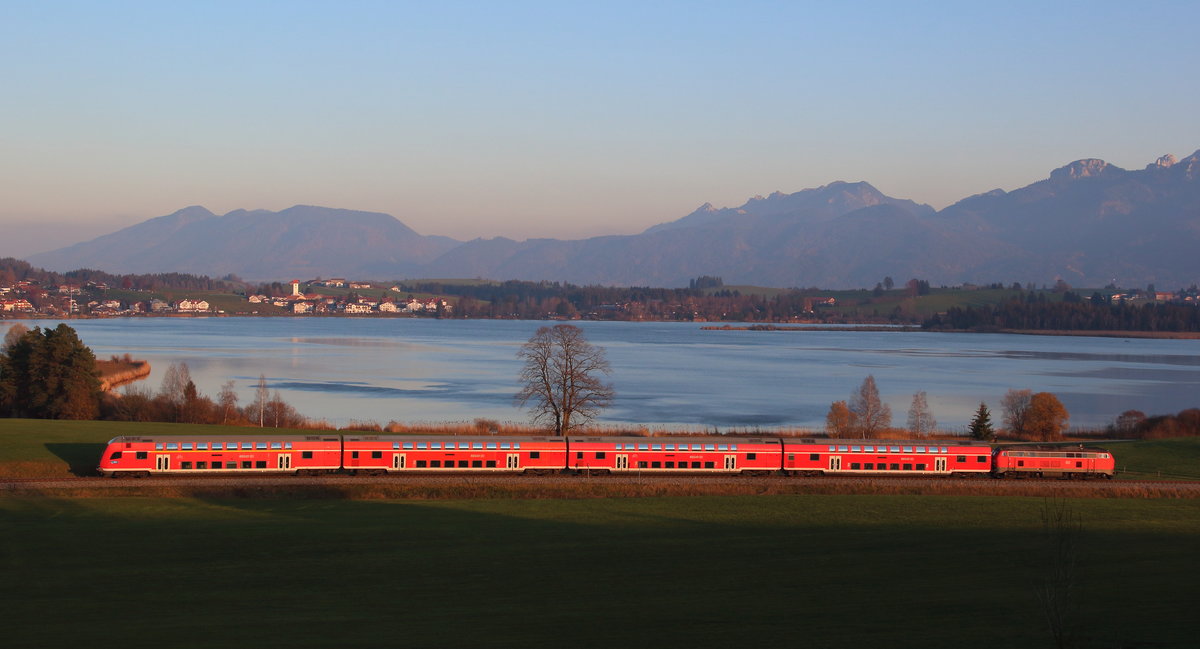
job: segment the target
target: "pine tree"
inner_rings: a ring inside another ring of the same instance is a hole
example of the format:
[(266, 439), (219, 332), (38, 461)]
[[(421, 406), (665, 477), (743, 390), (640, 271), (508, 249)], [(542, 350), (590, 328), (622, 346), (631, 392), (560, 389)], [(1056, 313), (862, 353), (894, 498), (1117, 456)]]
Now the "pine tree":
[(980, 406), (970, 424), (969, 431), (972, 437), (977, 440), (986, 441), (994, 438), (994, 430), (990, 420), (990, 412), (985, 403), (981, 402)]

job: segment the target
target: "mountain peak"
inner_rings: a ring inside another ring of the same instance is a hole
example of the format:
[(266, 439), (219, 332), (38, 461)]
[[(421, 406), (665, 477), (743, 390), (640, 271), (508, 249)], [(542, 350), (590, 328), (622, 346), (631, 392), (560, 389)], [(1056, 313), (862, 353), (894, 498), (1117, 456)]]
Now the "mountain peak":
[(1050, 176), (1050, 180), (1071, 180), (1082, 178), (1099, 176), (1119, 169), (1100, 159), (1089, 159), (1078, 160), (1052, 171)]
[(1154, 162), (1146, 166), (1146, 170), (1157, 169), (1163, 169), (1172, 167), (1178, 162), (1175, 156), (1171, 154), (1166, 154), (1161, 156)]

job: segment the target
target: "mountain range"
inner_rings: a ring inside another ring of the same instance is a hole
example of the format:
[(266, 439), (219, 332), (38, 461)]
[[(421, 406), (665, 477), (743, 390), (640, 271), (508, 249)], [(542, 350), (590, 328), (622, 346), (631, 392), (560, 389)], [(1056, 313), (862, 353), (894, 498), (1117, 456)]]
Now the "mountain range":
[(356, 278), (475, 277), (634, 286), (683, 286), (700, 275), (720, 276), (728, 284), (838, 288), (870, 287), (888, 275), (900, 282), (915, 277), (939, 284), (1014, 282), (1048, 283), (1060, 278), (1075, 286), (1103, 285), (1177, 287), (1200, 281), (1200, 151), (1179, 161), (1167, 154), (1141, 170), (1124, 170), (1097, 159), (1078, 160), (1051, 172), (1048, 178), (1010, 192), (997, 190), (965, 198), (939, 211), (927, 205), (887, 196), (866, 182), (835, 182), (813, 189), (754, 197), (738, 208), (717, 208), (707, 203), (683, 218), (653, 226), (638, 234), (570, 240), (492, 238), (463, 242), (445, 237), (420, 235), (390, 215), (301, 205), (277, 212), (236, 210), (220, 216), (195, 205), (83, 243), (29, 257), (27, 261), (55, 271), (86, 267), (117, 273), (182, 272), (220, 276), (232, 273), (252, 280), (341, 276)]

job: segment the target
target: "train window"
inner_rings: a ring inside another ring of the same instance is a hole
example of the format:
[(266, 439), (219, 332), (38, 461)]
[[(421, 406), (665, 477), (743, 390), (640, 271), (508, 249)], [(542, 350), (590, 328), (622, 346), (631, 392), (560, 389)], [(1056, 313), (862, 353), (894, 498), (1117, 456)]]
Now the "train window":
[(605, 459), (606, 457), (606, 452), (600, 451), (595, 453), (595, 458), (598, 459)]
[(860, 446), (851, 446), (851, 452), (861, 452), (861, 450), (862, 450)]
[(223, 450), (223, 443), (221, 442), (212, 442), (211, 445), (212, 450)]
[(510, 448), (510, 443), (506, 442), (501, 442), (500, 445), (500, 449), (503, 450), (509, 450)]
[(675, 444), (666, 444), (665, 446), (665, 450), (670, 451), (674, 451), (677, 449), (676, 448)]
[(651, 468), (662, 468), (661, 466), (661, 462), (657, 461), (655, 461), (651, 463)]
[(122, 451), (117, 451), (113, 452), (110, 459), (117, 460), (117, 459), (121, 459), (122, 455)]
[(738, 450), (738, 448), (736, 444), (729, 445), (731, 450), (736, 451)]
[(844, 445), (839, 445), (838, 448), (838, 452), (848, 452), (848, 446)]
[(1022, 467), (1025, 465), (1024, 460), (1018, 460), (1017, 465), (1018, 467)]
[(1076, 461), (1075, 465), (1077, 468), (1081, 468), (1082, 466), (1082, 462), (1080, 461)]
[(182, 462), (181, 465), (181, 469), (189, 470), (192, 469), (192, 462)]
[(714, 467), (714, 462), (709, 461), (704, 463), (704, 468), (709, 469), (715, 468)]
[(241, 445), (241, 449), (244, 450), (253, 450), (253, 443), (251, 442), (242, 442)]
[(663, 445), (661, 444), (652, 444), (651, 446), (651, 450), (658, 451), (659, 451), (663, 450)]
[(757, 458), (757, 454), (752, 452), (751, 453), (747, 453), (747, 455), (746, 459), (749, 460), (756, 460)]
[(358, 459), (359, 457), (359, 452), (357, 451), (352, 451), (351, 454), (352, 459)]
[(829, 447), (829, 451), (832, 452), (836, 452), (837, 448), (836, 449), (836, 445), (830, 445)]
[(788, 454), (788, 460), (791, 461), (795, 461), (795, 454)]
[(718, 444), (717, 446), (717, 450), (722, 451), (727, 451), (728, 449), (728, 445), (726, 444)]
[(1100, 458), (1104, 459), (1108, 459), (1109, 457), (1110, 456), (1106, 453), (1100, 455)]
[(167, 446), (167, 450), (178, 450), (178, 444), (173, 442), (171, 443), (167, 443), (166, 448)]
[(540, 457), (540, 452), (538, 451), (531, 451), (529, 454), (530, 459), (539, 459)]
[(236, 462), (227, 462), (226, 464), (226, 468), (229, 469), (237, 469), (238, 467), (238, 463)]
[(911, 471), (913, 467), (914, 466), (910, 463), (907, 463), (903, 464), (903, 470), (907, 471)]
[(459, 460), (458, 463), (458, 467), (463, 468), (468, 468), (468, 460)]
[(498, 446), (499, 445), (495, 442), (488, 442), (486, 446), (487, 450), (497, 450)]
[(855, 462), (850, 465), (851, 470), (859, 470), (862, 468), (861, 467), (860, 463)]
[(921, 446), (917, 446), (915, 450), (916, 453), (926, 453), (926, 447)]
[(819, 461), (821, 456), (817, 453), (813, 453), (809, 456), (810, 461)]
[(960, 455), (956, 457), (956, 461), (960, 463), (966, 462), (966, 456), (964, 456)]
[(147, 459), (149, 454), (145, 451), (139, 451), (137, 452), (136, 453), (136, 459), (141, 460)]
[(288, 450), (289, 450), (293, 448), (292, 442), (289, 441), (284, 443), (284, 448)]
[(513, 449), (516, 450), (520, 450), (521, 447), (519, 442), (514, 442), (513, 445)]
[[(434, 450), (441, 450), (443, 445), (439, 442), (430, 442), (429, 445), (429, 449)], [(421, 449), (425, 448), (424, 444), (418, 444), (417, 448)], [(411, 444), (410, 442), (406, 444)]]
[[(441, 468), (441, 460), (430, 460), (428, 465), (432, 468)], [(424, 466), (424, 461), (418, 461), (418, 466)], [(448, 462), (448, 466), (452, 465)]]
[(948, 449), (945, 447), (941, 447), (940, 452), (943, 453), (948, 453)]
[(903, 449), (903, 453), (912, 453), (913, 451), (913, 447), (909, 446), (904, 446)]
[(665, 468), (675, 468), (675, 463), (672, 461), (669, 461), (665, 462)]
[(701, 462), (697, 461), (695, 461), (690, 464), (692, 464), (691, 468), (697, 469), (701, 468)]
[(714, 451), (715, 449), (715, 445), (713, 444), (705, 444), (704, 446), (704, 450), (709, 451)]
[(302, 459), (312, 459), (313, 457), (313, 452), (311, 451), (302, 451)]
[(207, 469), (207, 462), (205, 461), (198, 461), (196, 464), (196, 468), (199, 469)]
[(402, 448), (406, 450), (410, 450), (414, 449), (413, 442), (403, 442), (402, 447)]
[(425, 468), (427, 464), (425, 460), (416, 460), (415, 464), (416, 468)]
[(874, 453), (875, 452), (874, 447), (873, 445), (869, 445), (862, 447), (864, 448), (864, 452), (870, 453)]
[(900, 451), (900, 447), (898, 446), (890, 446), (889, 448), (891, 453), (899, 453)]
[(256, 445), (256, 450), (267, 450), (267, 442), (256, 442), (255, 447)]
[(155, 444), (155, 450), (164, 450), (164, 444), (160, 442)]
[(637, 450), (641, 450), (644, 451), (649, 450), (649, 445), (647, 444), (637, 444)]
[(267, 468), (266, 464), (267, 464), (265, 460), (260, 460), (255, 462), (255, 468), (262, 469), (263, 469)]
[(183, 443), (182, 444), (182, 450), (193, 450), (193, 443), (187, 442)]
[(196, 445), (197, 450), (208, 450), (208, 443), (202, 442), (198, 442)]
[[(425, 442), (417, 442), (415, 447), (419, 450), (423, 450), (427, 449), (430, 445)], [(436, 444), (438, 443), (433, 443)]]
[(271, 442), (270, 444), (270, 448), (274, 450), (281, 450), (282, 448), (282, 443), (280, 442)]
[(647, 463), (646, 461), (639, 461), (637, 464), (637, 468), (642, 469), (648, 468)]
[(578, 452), (577, 453), (577, 459), (584, 459), (584, 452), (580, 451)]
[(890, 470), (895, 471), (899, 470), (899, 464), (893, 463), (891, 464), (890, 465)]
[(489, 468), (496, 468), (498, 463), (494, 460), (488, 460), (486, 463), (486, 467)]
[(980, 463), (984, 463), (988, 461), (988, 456), (984, 456), (980, 455), (982, 456), (977, 456), (977, 462)]
[(874, 470), (875, 466), (874, 463), (865, 463), (864, 468), (866, 470)]
[(927, 465), (922, 463), (918, 463), (916, 466), (916, 470), (921, 471), (925, 471)]
[(211, 463), (211, 469), (218, 470), (222, 469), (222, 463), (219, 461), (215, 461)]
[(371, 456), (374, 459), (381, 459), (382, 457), (382, 451), (372, 451)]
[(472, 448), (478, 450), (482, 450), (484, 447), (483, 442), (475, 442), (473, 443), (472, 444)]
[(482, 468), (482, 460), (473, 460), (472, 463), (472, 467), (475, 468)]

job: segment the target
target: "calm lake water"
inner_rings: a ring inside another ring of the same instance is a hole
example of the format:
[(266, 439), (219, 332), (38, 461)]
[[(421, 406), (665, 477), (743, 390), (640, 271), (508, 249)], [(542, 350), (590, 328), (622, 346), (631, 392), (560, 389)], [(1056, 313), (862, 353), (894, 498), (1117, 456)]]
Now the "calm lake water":
[[(904, 425), (914, 392), (924, 390), (940, 428), (963, 431), (982, 400), (1000, 421), (1000, 399), (1008, 388), (1054, 392), (1070, 410), (1072, 426), (1103, 426), (1127, 408), (1161, 415), (1200, 405), (1200, 341), (901, 332), (835, 331), (792, 332), (706, 331), (694, 323), (580, 322), (590, 341), (606, 349), (618, 398), (601, 422), (671, 428), (745, 429), (784, 427), (822, 427), (831, 402), (847, 399), (867, 375), (874, 375), (883, 399), (892, 407), (894, 424)], [(226, 380), (235, 380), (243, 404), (250, 402), (260, 373), (303, 415), (343, 425), (353, 421), (460, 422), (482, 417), (522, 423), (527, 414), (512, 405), (520, 366), (515, 352), (545, 322), (521, 321), (334, 318), (141, 318), (68, 321), (99, 358), (128, 353), (151, 362), (154, 372), (143, 384), (156, 390), (168, 365), (186, 362), (200, 392), (214, 398)], [(57, 326), (57, 321), (25, 321), (26, 326)]]

